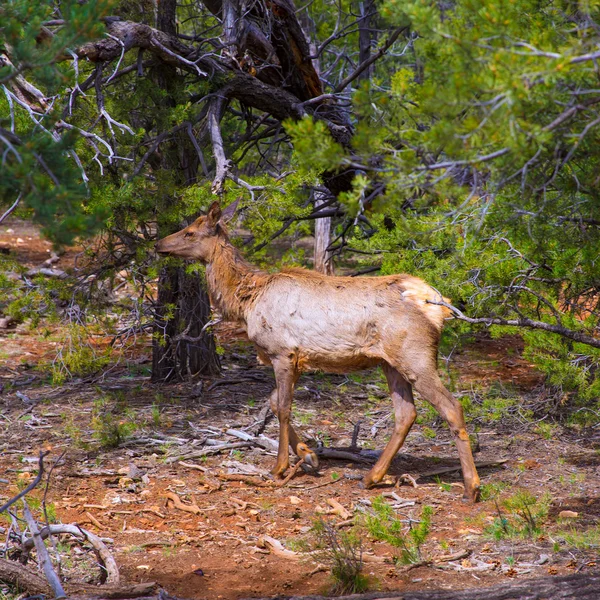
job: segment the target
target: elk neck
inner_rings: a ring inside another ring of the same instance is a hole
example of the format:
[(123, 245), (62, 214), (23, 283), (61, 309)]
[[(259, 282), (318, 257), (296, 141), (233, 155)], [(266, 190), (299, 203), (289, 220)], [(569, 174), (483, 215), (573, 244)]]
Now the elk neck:
[(247, 310), (262, 290), (267, 279), (268, 275), (244, 259), (238, 250), (230, 242), (226, 236), (221, 235), (217, 238), (211, 260), (207, 264), (206, 273), (209, 295), (212, 303), (222, 314), (225, 318), (231, 320), (246, 321), (246, 314)]

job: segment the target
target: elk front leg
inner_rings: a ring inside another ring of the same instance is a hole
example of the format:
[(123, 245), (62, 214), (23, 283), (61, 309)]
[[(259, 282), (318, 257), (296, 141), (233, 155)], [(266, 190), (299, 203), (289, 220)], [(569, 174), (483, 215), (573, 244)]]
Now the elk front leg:
[[(316, 471), (318, 469), (319, 463), (316, 453), (309, 448), (300, 438), (291, 423), (288, 425), (289, 437), (289, 444), (295, 454), (301, 458)], [(278, 405), (278, 392), (276, 387), (271, 394), (269, 400), (272, 412), (277, 416), (279, 412)]]
[(291, 422), (290, 422), (292, 399), (293, 401), (293, 388), (298, 376), (292, 362), (288, 361), (279, 360), (273, 362), (276, 382), (277, 404), (277, 410), (276, 414), (279, 421), (279, 439), (277, 459), (275, 466), (271, 472), (277, 478), (282, 478), (284, 473), (289, 466), (289, 456), (290, 434)]

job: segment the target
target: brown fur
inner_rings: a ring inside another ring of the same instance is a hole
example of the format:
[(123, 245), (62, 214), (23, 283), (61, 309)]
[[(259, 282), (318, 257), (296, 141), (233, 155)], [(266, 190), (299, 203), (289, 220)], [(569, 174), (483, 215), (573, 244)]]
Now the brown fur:
[(218, 203), (213, 203), (208, 213), (183, 230), (158, 242), (156, 251), (201, 261), (207, 265), (207, 280), (211, 303), (220, 310), (225, 318), (243, 323), (263, 362), (274, 365), (277, 387), (271, 397), (271, 404), (280, 421), (280, 440), (275, 475), (282, 476), (289, 463), (288, 445), (314, 467), (318, 463), (316, 455), (301, 442), (290, 422), (290, 412), (294, 385), (302, 371), (313, 369), (342, 373), (381, 364), (386, 375), (392, 396), (396, 421), (393, 435), (379, 460), (364, 480), (365, 485), (373, 485), (382, 479), (416, 417), (412, 395), (413, 387), (440, 412), (454, 434), (465, 479), (465, 496), (474, 501), (478, 497), (479, 481), (472, 457), (461, 406), (443, 386), (437, 373), (437, 351), (444, 320), (450, 315), (448, 309), (432, 302), (442, 299), (441, 295), (419, 278), (408, 275), (393, 275), (381, 277), (332, 277), (303, 269), (288, 269), (275, 273), (266, 273), (247, 262), (229, 240)]

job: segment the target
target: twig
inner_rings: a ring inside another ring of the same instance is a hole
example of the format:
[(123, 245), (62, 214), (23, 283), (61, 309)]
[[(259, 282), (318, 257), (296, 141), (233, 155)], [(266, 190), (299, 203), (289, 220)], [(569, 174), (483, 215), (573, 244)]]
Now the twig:
[(301, 467), (304, 463), (304, 458), (301, 458), (292, 468), (289, 474), (280, 482), (278, 484), (279, 487), (283, 487), (291, 480)]
[[(106, 572), (106, 584), (118, 586), (120, 578), (117, 564), (115, 560), (105, 544), (100, 537), (83, 528), (76, 525), (64, 524), (51, 525), (42, 528), (40, 532), (40, 538), (44, 539), (50, 535), (69, 534), (78, 537), (82, 537), (86, 538), (96, 551), (103, 564), (103, 567)], [(33, 541), (30, 539), (24, 542), (23, 549), (28, 552), (33, 546)]]
[(209, 468), (205, 467), (191, 463), (188, 463), (183, 461), (179, 461), (179, 465), (188, 468), (201, 471), (202, 472), (206, 472)]
[(49, 450), (44, 452), (40, 451), (38, 464), (39, 466), (38, 470), (38, 474), (34, 480), (27, 487), (14, 497), (2, 506), (0, 508), (0, 514), (6, 510), (16, 502), (23, 497), (37, 486), (40, 482), (43, 476), (44, 471), (43, 458), (49, 454)]
[[(395, 30), (386, 41), (384, 45), (372, 56), (367, 60), (361, 63), (354, 71), (338, 84), (334, 90), (336, 94), (341, 92), (364, 71), (385, 54), (390, 47), (394, 44), (402, 32), (406, 31), (407, 27), (403, 26)], [(410, 40), (405, 51), (412, 45), (412, 40)]]
[(8, 210), (0, 217), (0, 223), (2, 223), (17, 207), (20, 202), (23, 193), (19, 193), (18, 197)]
[(310, 490), (319, 488), (334, 484), (341, 482), (344, 479), (340, 477), (340, 478), (317, 484), (310, 486), (298, 486), (294, 486), (296, 490), (297, 489)]
[(53, 568), (48, 552), (42, 539), (40, 533), (38, 526), (29, 508), (25, 498), (22, 498), (24, 517), (30, 530), (36, 550), (39, 563), (42, 568), (43, 572), (53, 591), (56, 599), (66, 598), (66, 594), (63, 588), (60, 580)]
[(166, 497), (167, 499), (172, 501), (174, 505), (177, 509), (182, 511), (191, 513), (196, 515), (202, 512), (200, 508), (195, 504), (184, 504), (181, 500), (178, 495), (172, 492), (167, 492)]
[(260, 478), (262, 475), (238, 474), (230, 474), (221, 472), (217, 474), (217, 478), (225, 481), (229, 481), (242, 482), (252, 486), (259, 487), (274, 487), (276, 486), (275, 482), (269, 480), (255, 479), (252, 478)]

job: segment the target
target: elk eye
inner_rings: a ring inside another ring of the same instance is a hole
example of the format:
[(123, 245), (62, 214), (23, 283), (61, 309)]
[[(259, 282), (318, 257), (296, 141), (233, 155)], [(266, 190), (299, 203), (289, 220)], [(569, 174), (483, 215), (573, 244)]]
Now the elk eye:
[(184, 237), (188, 238), (189, 237), (193, 237), (194, 233), (189, 231), (184, 234)]

